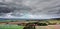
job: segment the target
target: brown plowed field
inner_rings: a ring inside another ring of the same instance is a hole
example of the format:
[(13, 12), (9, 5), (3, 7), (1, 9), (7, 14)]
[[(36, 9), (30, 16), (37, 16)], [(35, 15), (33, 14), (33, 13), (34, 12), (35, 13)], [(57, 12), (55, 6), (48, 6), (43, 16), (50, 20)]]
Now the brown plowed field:
[(60, 29), (60, 25), (49, 25), (47, 26), (36, 26), (36, 29)]

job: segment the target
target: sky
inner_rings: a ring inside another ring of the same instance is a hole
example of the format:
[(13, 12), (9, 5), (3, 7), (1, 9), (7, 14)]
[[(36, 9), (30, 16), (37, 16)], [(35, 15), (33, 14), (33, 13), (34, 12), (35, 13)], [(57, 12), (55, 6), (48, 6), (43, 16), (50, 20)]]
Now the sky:
[(60, 18), (60, 0), (0, 0), (0, 18), (16, 18), (29, 19), (45, 19), (56, 18)]

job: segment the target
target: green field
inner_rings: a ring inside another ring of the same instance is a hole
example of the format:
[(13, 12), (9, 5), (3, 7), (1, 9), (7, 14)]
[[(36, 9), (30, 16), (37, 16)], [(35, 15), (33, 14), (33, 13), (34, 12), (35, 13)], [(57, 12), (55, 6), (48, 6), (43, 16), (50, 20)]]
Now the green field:
[(12, 25), (0, 25), (0, 29), (23, 29), (24, 26)]

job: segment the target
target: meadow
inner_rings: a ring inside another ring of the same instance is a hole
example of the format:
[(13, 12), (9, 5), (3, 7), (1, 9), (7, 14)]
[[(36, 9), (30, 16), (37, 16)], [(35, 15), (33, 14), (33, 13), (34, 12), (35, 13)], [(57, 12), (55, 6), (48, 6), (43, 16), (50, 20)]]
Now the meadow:
[(24, 26), (12, 25), (4, 24), (0, 24), (0, 29), (23, 29)]

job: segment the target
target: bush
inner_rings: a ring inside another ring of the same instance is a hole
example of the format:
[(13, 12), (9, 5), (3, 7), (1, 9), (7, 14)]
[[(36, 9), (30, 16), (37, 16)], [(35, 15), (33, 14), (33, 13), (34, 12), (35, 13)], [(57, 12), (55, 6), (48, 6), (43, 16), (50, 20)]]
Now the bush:
[(47, 26), (47, 24), (45, 23), (38, 23), (39, 26)]
[(47, 26), (49, 24), (45, 23), (34, 22), (34, 24), (37, 24), (39, 26)]

